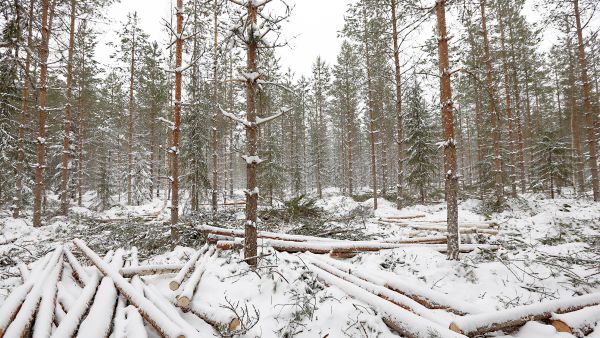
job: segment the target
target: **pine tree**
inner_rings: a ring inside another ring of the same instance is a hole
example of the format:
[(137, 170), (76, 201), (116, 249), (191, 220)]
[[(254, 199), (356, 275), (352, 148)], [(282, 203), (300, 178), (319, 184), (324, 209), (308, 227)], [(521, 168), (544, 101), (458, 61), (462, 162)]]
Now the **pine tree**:
[(560, 193), (560, 187), (570, 185), (570, 164), (571, 158), (569, 155), (569, 147), (567, 142), (561, 140), (558, 128), (553, 128), (542, 135), (534, 148), (533, 153), (535, 160), (533, 164), (534, 171), (537, 171), (536, 180), (532, 182), (532, 189), (537, 190), (539, 189), (544, 190), (548, 189), (550, 197), (554, 200), (556, 188)]

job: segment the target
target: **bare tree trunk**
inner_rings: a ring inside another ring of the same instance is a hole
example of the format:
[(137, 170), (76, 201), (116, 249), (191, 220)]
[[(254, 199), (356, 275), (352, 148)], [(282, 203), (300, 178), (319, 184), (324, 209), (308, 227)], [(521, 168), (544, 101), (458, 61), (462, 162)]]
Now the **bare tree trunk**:
[(573, 0), (576, 23), (578, 42), (580, 73), (583, 90), (583, 106), (587, 127), (587, 137), (589, 156), (589, 163), (592, 179), (592, 185), (594, 201), (600, 201), (600, 191), (597, 160), (594, 124), (594, 120), (592, 115), (591, 96), (586, 57), (585, 47), (583, 39), (583, 29), (581, 23), (579, 4), (579, 0)]
[[(84, 162), (83, 154), (84, 122), (83, 92), (85, 87), (83, 74), (85, 74), (85, 42), (81, 47), (81, 78), (79, 81), (78, 110), (78, 124), (79, 126), (78, 131), (76, 152), (77, 152), (77, 200), (78, 206), (82, 206), (83, 184), (83, 178)], [(85, 20), (82, 25), (82, 32), (85, 31)]]
[(38, 98), (39, 112), (39, 125), (38, 136), (36, 146), (36, 152), (38, 163), (35, 169), (34, 207), (33, 214), (33, 227), (39, 227), (42, 225), (41, 217), (42, 211), (42, 196), (44, 189), (44, 184), (43, 180), (45, 165), (45, 134), (47, 94), (47, 77), (48, 67), (47, 63), (49, 51), (49, 42), (51, 29), (48, 23), (48, 0), (42, 0), (41, 31), (41, 41), (39, 49), (39, 59), (40, 67), (38, 88), (39, 88)]
[(217, 212), (218, 184), (218, 157), (217, 153), (218, 149), (217, 130), (218, 99), (218, 82), (217, 84), (218, 77), (217, 73), (218, 69), (218, 4), (217, 0), (216, 0), (214, 1), (213, 18), (213, 30), (214, 28), (213, 45), (214, 52), (213, 61), (213, 111), (211, 121), (211, 136), (212, 158), (212, 180), (211, 201), (212, 211)]
[(364, 37), (364, 43), (366, 67), (367, 79), (367, 104), (369, 123), (369, 136), (371, 160), (371, 169), (373, 196), (373, 208), (377, 210), (378, 204), (377, 179), (376, 152), (375, 154), (375, 113), (373, 107), (373, 101), (371, 68), (368, 35), (368, 26), (366, 8), (363, 9)]
[(346, 145), (345, 149), (347, 153), (346, 160), (347, 158), (347, 180), (348, 196), (353, 196), (354, 165), (353, 160), (353, 136), (354, 118), (354, 114), (353, 107), (351, 107), (350, 98), (348, 97), (350, 84), (347, 76), (345, 82), (345, 86), (347, 90), (346, 101), (346, 136), (345, 134)]
[(458, 219), (457, 199), (458, 191), (458, 184), (456, 150), (454, 139), (453, 108), (451, 85), (451, 73), (449, 68), (448, 45), (448, 38), (446, 28), (445, 10), (446, 0), (437, 0), (435, 5), (437, 20), (439, 64), (439, 70), (441, 75), (440, 84), (440, 96), (442, 119), (442, 124), (444, 132), (444, 156), (445, 186), (447, 209), (448, 239), (448, 258), (452, 260), (458, 260), (459, 248)]
[(69, 173), (70, 137), (72, 121), (72, 81), (73, 57), (75, 29), (75, 4), (76, 4), (75, 0), (71, 0), (70, 28), (68, 54), (67, 59), (66, 100), (64, 121), (63, 142), (62, 166), (61, 189), (60, 193), (61, 207), (60, 211), (62, 215), (67, 215), (69, 203), (67, 188), (68, 188)]
[(177, 34), (176, 38), (175, 65), (175, 90), (174, 113), (174, 126), (172, 132), (172, 146), (170, 150), (172, 171), (171, 172), (171, 184), (172, 188), (171, 197), (171, 235), (173, 243), (179, 240), (179, 235), (177, 225), (179, 218), (179, 164), (178, 159), (180, 140), (181, 110), (182, 76), (183, 71), (182, 66), (183, 40), (182, 34), (183, 32), (183, 0), (177, 0), (176, 13), (176, 30)]
[(404, 144), (403, 127), (402, 104), (401, 76), (400, 57), (398, 38), (396, 4), (396, 0), (391, 0), (392, 22), (393, 48), (395, 75), (395, 91), (396, 96), (395, 100), (396, 118), (397, 166), (397, 175), (396, 190), (397, 194), (396, 203), (398, 209), (402, 208), (403, 194), (403, 180), (404, 174), (403, 170), (404, 158)]
[(500, 208), (503, 204), (503, 196), (502, 167), (502, 159), (500, 149), (499, 115), (497, 110), (494, 92), (494, 81), (487, 27), (487, 23), (485, 10), (486, 0), (479, 0), (482, 23), (482, 30), (484, 41), (484, 55), (487, 71), (486, 75), (487, 89), (490, 101), (491, 122), (493, 145), (495, 188), (496, 205)]
[(131, 41), (132, 45), (131, 52), (130, 75), (129, 95), (128, 112), (128, 159), (127, 184), (127, 204), (130, 205), (132, 204), (132, 192), (133, 158), (133, 113), (134, 97), (134, 93), (135, 49), (135, 24), (137, 16), (137, 11), (134, 14), (134, 27), (132, 27), (132, 37)]
[(28, 19), (28, 30), (26, 54), (23, 77), (22, 100), (22, 107), (20, 117), (18, 133), (18, 144), (16, 170), (15, 187), (15, 196), (13, 199), (14, 203), (13, 218), (18, 218), (23, 204), (22, 197), (23, 185), (22, 180), (24, 175), (25, 141), (26, 124), (28, 119), (29, 111), (29, 91), (30, 83), (29, 78), (30, 74), (29, 73), (31, 58), (30, 52), (32, 48), (32, 30), (34, 18), (33, 16), (34, 0), (30, 0)]
[(498, 20), (499, 24), (501, 45), (502, 51), (502, 63), (504, 79), (505, 97), (505, 106), (508, 122), (508, 144), (510, 173), (511, 189), (511, 195), (514, 199), (517, 195), (516, 172), (516, 161), (515, 156), (516, 152), (515, 141), (515, 136), (513, 132), (514, 127), (513, 126), (514, 121), (513, 116), (510, 83), (510, 78), (508, 68), (508, 60), (505, 43), (505, 30), (502, 16), (498, 12), (499, 16)]

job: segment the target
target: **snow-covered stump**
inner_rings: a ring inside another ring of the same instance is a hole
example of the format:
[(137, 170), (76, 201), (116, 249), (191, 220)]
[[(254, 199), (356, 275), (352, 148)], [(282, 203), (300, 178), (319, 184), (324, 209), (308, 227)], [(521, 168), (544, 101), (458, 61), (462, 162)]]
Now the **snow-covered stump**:
[(183, 289), (181, 293), (177, 298), (177, 306), (186, 309), (188, 308), (191, 301), (194, 293), (206, 268), (209, 259), (215, 252), (215, 248), (211, 246), (206, 252), (202, 258), (197, 262), (192, 274), (183, 286)]
[(530, 321), (534, 321), (549, 320), (555, 314), (563, 314), (580, 310), (590, 306), (600, 305), (600, 292), (586, 295), (521, 306), (516, 307), (500, 311), (470, 315), (457, 318), (450, 324), (450, 329), (456, 332), (460, 332), (470, 337), (472, 337), (495, 331), (511, 331), (520, 327)]
[(480, 308), (473, 304), (453, 298), (444, 293), (432, 290), (426, 287), (421, 287), (413, 283), (403, 282), (400, 276), (388, 272), (378, 271), (374, 271), (355, 266), (351, 264), (328, 258), (324, 256), (312, 255), (313, 258), (317, 259), (346, 273), (377, 285), (383, 286), (393, 291), (401, 294), (430, 309), (441, 309), (455, 314), (462, 315), (472, 313), (479, 313), (483, 311)]
[(184, 333), (178, 325), (174, 323), (155, 305), (149, 300), (138, 290), (123, 277), (119, 274), (118, 270), (113, 268), (105, 262), (82, 241), (75, 238), (74, 243), (92, 262), (101, 272), (104, 275), (110, 277), (121, 294), (134, 306), (140, 311), (140, 315), (164, 337), (171, 338), (185, 338)]
[[(62, 247), (58, 247), (53, 253), (43, 271), (38, 275), (31, 275), (33, 285), (29, 292), (24, 299), (16, 298), (12, 300), (14, 303), (8, 304), (8, 308), (16, 309), (18, 312), (13, 317), (12, 313), (8, 313), (8, 317), (14, 318), (8, 321), (8, 328), (4, 331), (0, 331), (1, 336), (7, 338), (11, 338), (22, 337), (29, 329), (32, 321), (39, 306), (47, 279), (50, 278), (58, 265), (62, 265), (63, 252)], [(9, 303), (8, 300), (4, 304)], [(16, 308), (13, 306), (16, 304)]]
[(52, 335), (52, 338), (71, 338), (79, 326), (83, 317), (87, 311), (96, 293), (100, 279), (100, 275), (95, 271), (88, 279), (87, 283), (77, 300), (77, 301), (68, 312)]
[(422, 338), (427, 337), (454, 338), (465, 337), (464, 335), (450, 330), (443, 326), (415, 314), (407, 310), (373, 294), (350, 282), (344, 280), (314, 265), (311, 270), (315, 273), (316, 277), (328, 285), (335, 286), (350, 296), (371, 306), (381, 313), (383, 321), (393, 330), (408, 338)]
[(596, 325), (600, 323), (600, 305), (595, 305), (571, 312), (559, 314), (553, 314), (551, 318), (551, 322), (558, 332), (566, 332), (572, 334), (577, 337), (583, 337), (591, 333)]
[(190, 258), (179, 271), (177, 275), (171, 280), (169, 284), (169, 288), (174, 291), (178, 289), (182, 283), (184, 279), (195, 265), (200, 256), (205, 253), (209, 246), (205, 244), (202, 248), (194, 252), (194, 254)]
[(33, 268), (26, 278), (25, 282), (21, 285), (15, 288), (5, 300), (0, 308), (0, 335), (1, 337), (14, 319), (26, 298), (35, 284), (38, 276), (44, 272), (53, 254), (49, 253), (34, 264)]

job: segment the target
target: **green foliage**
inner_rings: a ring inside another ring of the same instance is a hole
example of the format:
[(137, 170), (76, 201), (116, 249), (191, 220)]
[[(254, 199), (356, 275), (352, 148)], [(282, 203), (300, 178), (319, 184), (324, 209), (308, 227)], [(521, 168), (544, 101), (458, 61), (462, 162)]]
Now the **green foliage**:
[(537, 190), (544, 190), (548, 189), (551, 196), (554, 197), (554, 189), (570, 184), (571, 158), (568, 143), (562, 140), (557, 130), (551, 130), (542, 134), (533, 151), (533, 172), (536, 174), (534, 180), (532, 180), (532, 189)]

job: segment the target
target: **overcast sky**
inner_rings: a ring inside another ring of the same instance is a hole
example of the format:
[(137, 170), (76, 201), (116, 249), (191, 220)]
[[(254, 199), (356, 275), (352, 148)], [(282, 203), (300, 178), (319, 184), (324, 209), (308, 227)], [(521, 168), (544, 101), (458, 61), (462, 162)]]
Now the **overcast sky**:
[[(281, 58), (281, 63), (286, 70), (288, 66), (298, 75), (302, 74), (310, 75), (312, 62), (319, 55), (330, 64), (334, 63), (341, 43), (337, 37), (338, 31), (343, 28), (344, 16), (348, 4), (356, 0), (290, 0), (289, 3), (295, 6), (289, 22), (283, 25), (283, 30), (287, 39), (290, 43), (290, 47), (283, 47), (278, 49), (277, 53)], [(110, 63), (109, 55), (113, 51), (104, 45), (108, 42), (116, 38), (115, 32), (126, 19), (127, 13), (137, 11), (140, 21), (141, 28), (150, 35), (151, 39), (166, 43), (167, 35), (164, 29), (163, 19), (169, 20), (171, 4), (171, 0), (123, 0), (108, 9), (107, 15), (110, 21), (107, 25), (99, 30), (103, 31), (97, 54), (99, 61), (104, 64)]]

